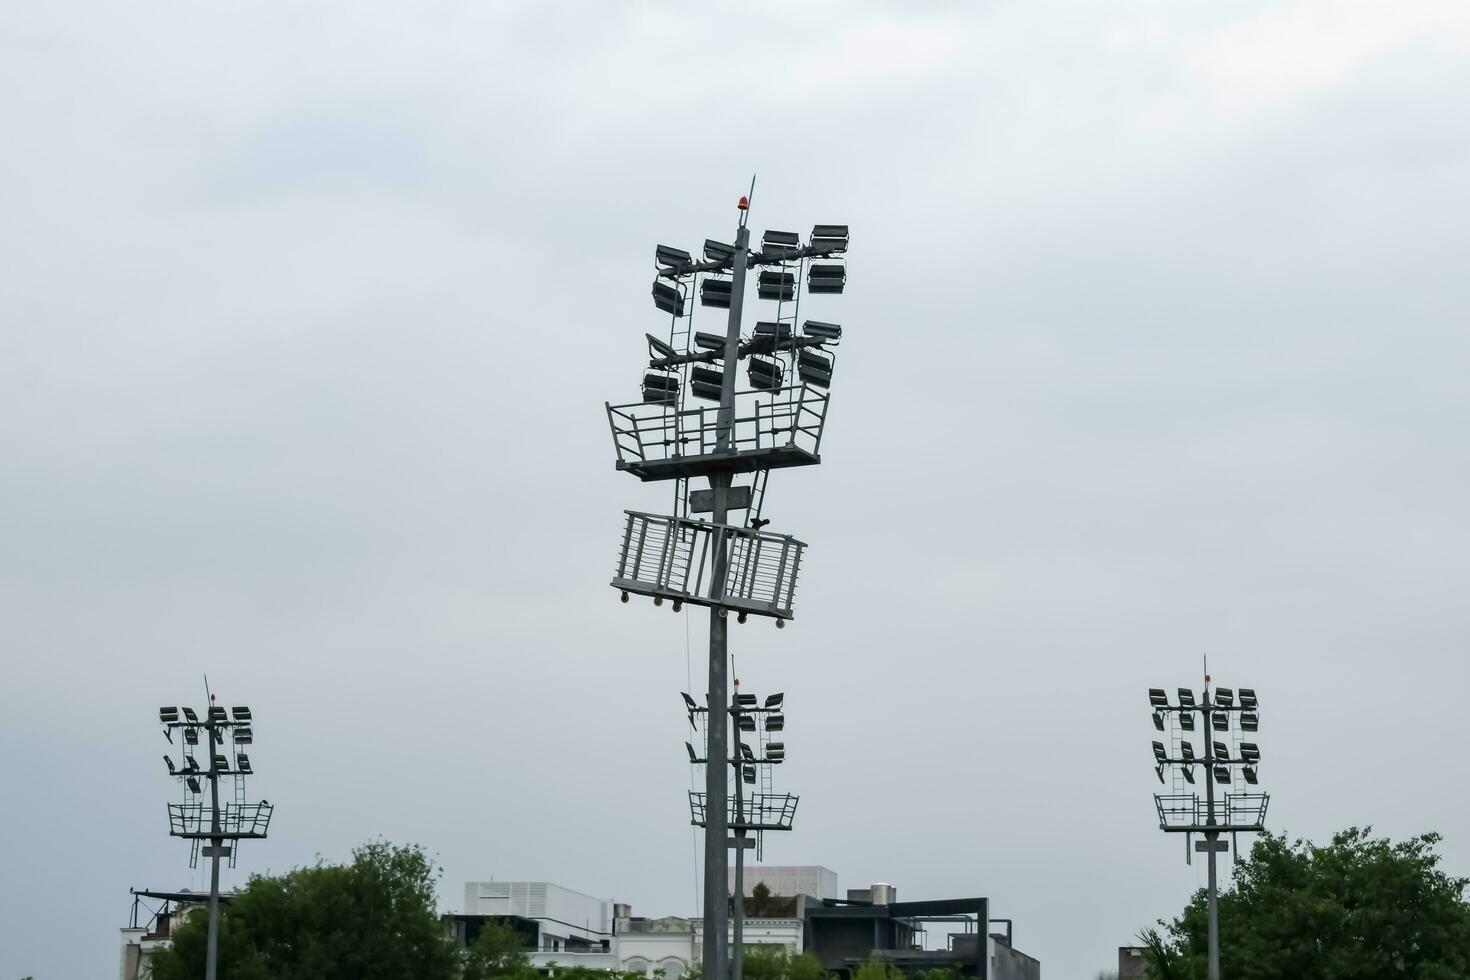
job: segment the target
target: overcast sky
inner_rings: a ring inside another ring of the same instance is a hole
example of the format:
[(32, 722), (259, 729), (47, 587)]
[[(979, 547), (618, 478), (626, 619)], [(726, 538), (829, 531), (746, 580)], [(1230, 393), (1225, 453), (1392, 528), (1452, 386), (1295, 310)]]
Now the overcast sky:
[(788, 692), (785, 788), (802, 795), (795, 833), (767, 842), (769, 862), (826, 864), (847, 888), (888, 880), (908, 899), (986, 895), (1050, 978), (1089, 978), (1143, 927), (1178, 910), (1203, 875), (1155, 825), (1146, 687), (1198, 685), (1202, 654), (1221, 683), (1257, 687), (1272, 826), (1314, 840), (1356, 823), (1396, 837), (1440, 829), (1447, 868), (1470, 875), (1463, 720), (1440, 699), (1470, 685), (1467, 210), (1470, 206), (1470, 10), (1460, 0), (900, 4), (26, 3), (11, 0), (0, 27), (0, 719), (0, 977), (111, 977), (133, 888), (207, 887), (167, 828), (158, 705), (202, 702), (202, 678), (257, 713), (256, 791), (279, 806), (269, 842), (247, 845), (230, 880), (347, 854), (370, 837), (421, 842), (442, 858), (444, 908), (458, 908), (466, 879), (546, 879), (660, 915), (697, 911), (679, 689), (701, 687), (706, 614), (619, 601), (608, 585), (624, 508), (667, 509), (669, 492), (616, 472), (602, 403), (637, 399), (654, 243), (689, 247), (734, 234), (735, 201), (758, 171), (753, 229), (851, 223), (850, 288), (819, 310), (846, 328), (821, 466), (774, 476), (765, 515), (810, 544), (792, 628), (731, 627), (738, 674), (750, 689)]

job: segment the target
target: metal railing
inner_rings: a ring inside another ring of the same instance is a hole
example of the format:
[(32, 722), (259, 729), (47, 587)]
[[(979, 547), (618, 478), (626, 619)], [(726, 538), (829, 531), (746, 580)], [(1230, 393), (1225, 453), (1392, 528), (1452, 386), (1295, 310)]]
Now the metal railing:
[[(266, 836), (274, 805), (266, 803), (240, 805), (222, 804), (219, 810), (220, 838), (262, 838)], [(212, 828), (212, 808), (202, 803), (175, 804), (168, 804), (171, 835), (188, 838), (208, 838), (216, 835)]]
[[(719, 405), (713, 402), (680, 409), (673, 406), (642, 402), (606, 407), (620, 465), (627, 467), (716, 454), (720, 444)], [(830, 396), (803, 383), (770, 390), (737, 391), (731, 443), (736, 453), (789, 448), (814, 456), (818, 455)]]
[[(799, 797), (792, 794), (757, 794), (745, 799), (742, 805), (743, 815), (737, 814), (734, 799), (727, 800), (727, 818), (730, 829), (761, 830), (791, 830)], [(704, 827), (706, 819), (706, 796), (705, 792), (689, 791), (689, 797), (692, 825)]]
[[(611, 585), (623, 591), (788, 619), (792, 617), (793, 597), (805, 544), (791, 536), (670, 516), (628, 511), (617, 564)], [(722, 597), (717, 601), (710, 598), (714, 546), (720, 533), (726, 538), (729, 556)]]
[[(1265, 793), (1224, 793), (1215, 803), (1216, 819), (1213, 828), (1223, 831), (1263, 830), (1269, 795)], [(1211, 829), (1207, 818), (1208, 804), (1197, 794), (1178, 794), (1164, 795), (1156, 794), (1155, 798), (1161, 829), (1174, 831)]]

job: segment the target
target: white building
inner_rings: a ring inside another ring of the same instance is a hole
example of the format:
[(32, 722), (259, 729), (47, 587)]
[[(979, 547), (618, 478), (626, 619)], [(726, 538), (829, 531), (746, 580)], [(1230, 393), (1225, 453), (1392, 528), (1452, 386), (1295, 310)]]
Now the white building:
[[(835, 899), (841, 897), (838, 893), (838, 881), (836, 873), (822, 866), (784, 866), (747, 864), (744, 869), (743, 890), (746, 897), (750, 897), (756, 884), (764, 882), (773, 895), (782, 896), (808, 895), (820, 899)], [(732, 865), (729, 871), (729, 888), (733, 895), (735, 873)]]
[(605, 941), (612, 935), (612, 902), (546, 882), (491, 882), (468, 882), (465, 887), (464, 914), (474, 916), (514, 916), (536, 922), (538, 927), (535, 948), (537, 952), (604, 952)]

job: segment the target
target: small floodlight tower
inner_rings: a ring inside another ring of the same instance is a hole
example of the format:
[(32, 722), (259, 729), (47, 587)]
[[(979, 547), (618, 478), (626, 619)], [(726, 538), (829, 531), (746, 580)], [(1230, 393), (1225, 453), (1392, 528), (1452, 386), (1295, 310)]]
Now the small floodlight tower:
[[(765, 231), (757, 250), (750, 244), (749, 197), (741, 197), (734, 244), (706, 240), (701, 261), (680, 248), (656, 247), (653, 304), (668, 317), (663, 336), (646, 335), (649, 357), (641, 374), (641, 402), (606, 407), (619, 468), (646, 482), (671, 481), (675, 486), (672, 516), (628, 510), (612, 585), (627, 603), (631, 594), (649, 595), (658, 606), (669, 600), (677, 613), (686, 602), (710, 607), (707, 703), (727, 704), (728, 614), (742, 623), (751, 615), (772, 617), (779, 629), (792, 618), (794, 590), (805, 544), (793, 536), (764, 531), (763, 503), (770, 469), (818, 464), (841, 325), (802, 317), (803, 285), (807, 294), (841, 294), (846, 282), (847, 225), (816, 225), (804, 244), (797, 232)], [(706, 800), (703, 976), (709, 980), (727, 980), (728, 907), (727, 836), (727, 766), (706, 766)], [(747, 334), (741, 329), (748, 271), (755, 270), (757, 301), (771, 304)], [(705, 757), (729, 759), (727, 723), (709, 724)], [(723, 330), (706, 332), (694, 328), (695, 305), (728, 310)], [(708, 481), (708, 489), (690, 489), (690, 481)]]
[[(235, 867), (239, 840), (265, 838), (274, 806), (268, 802), (246, 803), (245, 778), (255, 773), (248, 753), (254, 741), (251, 708), (237, 705), (229, 710), (215, 704), (215, 695), (211, 692), (203, 719), (189, 707), (166, 706), (159, 709), (159, 718), (172, 749), (163, 756), (169, 773), (182, 785), (183, 802), (168, 804), (170, 835), (191, 841), (190, 867), (196, 867), (201, 853), (211, 861), (205, 980), (215, 980), (217, 973), (220, 860), (226, 858), (230, 868)], [(233, 784), (233, 802), (220, 800), (220, 780), (229, 778)], [(208, 783), (208, 803), (204, 801), (203, 781)], [(203, 753), (208, 765), (200, 766), (197, 755)]]
[[(727, 761), (735, 775), (733, 797), (727, 800), (727, 825), (733, 835), (726, 843), (735, 850), (734, 866), (731, 977), (743, 978), (744, 858), (746, 849), (755, 849), (758, 861), (763, 853), (763, 834), (767, 831), (791, 831), (799, 796), (773, 791), (773, 769), (785, 761), (784, 729), (785, 723), (784, 693), (769, 694), (762, 705), (754, 694), (740, 692), (738, 678), (728, 711), (738, 747)], [(708, 831), (708, 798), (705, 792), (689, 791), (691, 823)], [(682, 694), (691, 728), (699, 729), (698, 719), (708, 724), (709, 708), (699, 705), (687, 692)], [(708, 758), (699, 756), (691, 742), (684, 743), (692, 766), (708, 765)], [(706, 924), (706, 945), (711, 940)], [(744, 787), (751, 787), (748, 798)]]
[[(1198, 702), (1189, 688), (1178, 688), (1178, 705), (1170, 704), (1165, 689), (1148, 689), (1154, 728), (1167, 739), (1152, 741), (1156, 777), (1162, 785), (1172, 783), (1171, 792), (1154, 794), (1161, 831), (1186, 834), (1186, 861), (1191, 860), (1194, 850), (1207, 854), (1208, 948), (1209, 980), (1220, 980), (1217, 893), (1217, 854), (1229, 849), (1221, 834), (1230, 833), (1238, 848), (1238, 833), (1263, 832), (1270, 794), (1257, 790), (1260, 750), (1253, 738), (1259, 724), (1258, 700), (1253, 689), (1210, 688), (1211, 676), (1205, 673), (1205, 687)], [(1205, 787), (1205, 800), (1194, 790), (1196, 765), (1201, 768)], [(1202, 751), (1196, 752), (1192, 736), (1197, 730), (1202, 737)], [(1205, 839), (1197, 841), (1190, 842), (1195, 834)]]

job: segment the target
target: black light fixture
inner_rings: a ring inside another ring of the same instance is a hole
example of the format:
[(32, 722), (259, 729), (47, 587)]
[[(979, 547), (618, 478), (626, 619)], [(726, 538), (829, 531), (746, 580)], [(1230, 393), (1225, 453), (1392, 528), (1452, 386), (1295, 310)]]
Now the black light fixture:
[(1248, 688), (1242, 688), (1238, 691), (1240, 707), (1244, 710), (1253, 711), (1257, 709), (1257, 699), (1254, 689)]
[(1178, 718), (1181, 729), (1188, 732), (1193, 732), (1196, 727), (1195, 717), (1192, 713), (1187, 712), (1179, 714)]
[(1162, 689), (1150, 688), (1148, 693), (1151, 706), (1155, 708), (1164, 708), (1168, 707), (1168, 702), (1166, 692)]
[(747, 707), (753, 708), (758, 704), (758, 699), (755, 694), (747, 693), (737, 693), (736, 698), (736, 703), (743, 708)]
[(1217, 704), (1223, 707), (1229, 708), (1234, 706), (1234, 693), (1232, 689), (1223, 687), (1218, 687), (1215, 692)]
[(760, 321), (755, 324), (754, 335), (758, 337), (775, 337), (780, 341), (786, 341), (790, 339), (792, 331), (791, 323), (768, 321)]
[(842, 333), (841, 324), (830, 323), (821, 321), (808, 320), (803, 323), (802, 331), (804, 335), (825, 343), (834, 343), (840, 341)]
[(1229, 712), (1217, 711), (1211, 714), (1212, 724), (1215, 731), (1229, 731)]
[(762, 270), (759, 274), (757, 282), (757, 298), (768, 300), (789, 301), (795, 298), (795, 275), (788, 272), (772, 270)]
[(704, 243), (704, 255), (707, 261), (718, 262), (724, 262), (733, 259), (735, 252), (735, 246), (707, 238)]
[(784, 730), (784, 714), (776, 713), (765, 716), (764, 724), (764, 728), (767, 732), (780, 731)]
[(1221, 760), (1228, 760), (1230, 754), (1228, 745), (1221, 741), (1215, 740), (1212, 744), (1215, 758)]
[(196, 777), (190, 776), (186, 778), (185, 782), (189, 792), (196, 795), (201, 794), (201, 785), (199, 781)]
[(1164, 766), (1160, 764), (1154, 767), (1154, 770), (1158, 779), (1161, 784), (1165, 784), (1164, 770)]
[(1155, 729), (1161, 732), (1165, 730), (1164, 720), (1162, 715), (1155, 711), (1151, 716)]
[(670, 313), (677, 317), (682, 317), (684, 313), (684, 297), (681, 290), (661, 281), (654, 281), (652, 289), (655, 307), (664, 312)]
[(166, 724), (173, 724), (178, 722), (179, 716), (179, 711), (177, 707), (163, 707), (159, 710), (161, 723)]
[(164, 754), (164, 758), (170, 775), (174, 775), (177, 771), (174, 763), (170, 756)]
[(800, 239), (796, 233), (790, 232), (768, 230), (763, 233), (762, 241), (761, 256), (763, 260), (781, 260), (795, 257), (800, 245)]
[(1252, 742), (1242, 742), (1240, 746), (1241, 757), (1244, 762), (1254, 765), (1260, 761), (1260, 751), (1258, 745)]
[(799, 351), (798, 358), (798, 373), (803, 381), (824, 388), (830, 387), (832, 372), (832, 359), (813, 350), (804, 348)]
[(1177, 689), (1179, 704), (1185, 707), (1192, 707), (1196, 704), (1192, 690), (1188, 688), (1181, 687)]
[(728, 279), (714, 278), (707, 277), (702, 280), (700, 286), (701, 302), (703, 306), (727, 309), (731, 306), (732, 296), (732, 281)]
[(183, 707), (182, 710), (185, 720), (189, 723), (194, 724), (198, 724), (198, 719), (197, 715), (193, 709), (189, 707)]
[(724, 350), (726, 340), (724, 336), (706, 332), (697, 331), (694, 335), (694, 343), (696, 347), (705, 350)]
[(723, 370), (697, 365), (691, 368), (690, 381), (691, 393), (700, 398), (716, 401), (720, 401), (724, 374)]
[(756, 781), (756, 767), (753, 765), (744, 765), (742, 768), (742, 777), (745, 783), (753, 785)]
[(807, 284), (809, 292), (816, 294), (841, 294), (845, 287), (846, 274), (845, 265), (840, 263), (820, 263), (809, 266)]
[(693, 264), (693, 259), (689, 252), (668, 246), (662, 245), (656, 245), (656, 265), (662, 269), (674, 271), (682, 270)]
[(811, 247), (815, 250), (830, 251), (834, 252), (847, 250), (849, 240), (849, 226), (845, 224), (818, 224), (813, 227), (810, 241)]
[(231, 711), (236, 722), (250, 723), (252, 719), (251, 709), (247, 706), (233, 706)]
[(237, 753), (236, 758), (236, 766), (238, 773), (245, 775), (249, 775), (253, 772), (248, 754), (243, 753)]
[(1258, 775), (1257, 770), (1253, 767), (1247, 766), (1242, 768), (1242, 773), (1247, 785), (1258, 785)]
[(748, 378), (753, 388), (768, 390), (776, 389), (781, 387), (784, 372), (780, 364), (771, 359), (752, 355), (748, 363)]
[(253, 732), (251, 728), (247, 726), (241, 726), (233, 729), (232, 733), (234, 740), (237, 744), (251, 744), (253, 740)]
[(184, 740), (187, 745), (199, 745), (199, 738), (198, 729), (190, 727), (184, 729)]
[(754, 716), (746, 714), (742, 714), (739, 718), (738, 727), (740, 731), (746, 731), (753, 732), (757, 730), (756, 720)]
[(211, 705), (208, 710), (208, 717), (210, 722), (217, 723), (226, 723), (228, 719), (224, 706)]
[(1193, 761), (1195, 757), (1194, 751), (1192, 743), (1187, 742), (1183, 742), (1180, 747), (1181, 751), (1181, 755), (1183, 759)]
[(1185, 766), (1180, 768), (1185, 781), (1192, 785), (1195, 783), (1195, 778), (1193, 766)]
[(1215, 766), (1213, 770), (1215, 781), (1219, 784), (1228, 784), (1230, 781), (1230, 769), (1226, 766)]
[(702, 761), (698, 756), (692, 744), (686, 741), (685, 744), (690, 763), (698, 763)]
[(1259, 722), (1258, 714), (1248, 711), (1240, 713), (1239, 723), (1242, 730), (1246, 732), (1258, 732)]
[(676, 404), (680, 380), (676, 374), (650, 371), (643, 375), (642, 395), (644, 404), (659, 404), (672, 405)]
[(229, 770), (230, 766), (228, 757), (222, 754), (214, 754), (212, 758), (215, 771), (224, 771)]
[(1152, 744), (1153, 751), (1157, 761), (1162, 763), (1167, 761), (1167, 755), (1163, 743), (1159, 741), (1155, 740)]
[(768, 709), (780, 708), (784, 700), (784, 693), (777, 693), (766, 696), (764, 707)]

